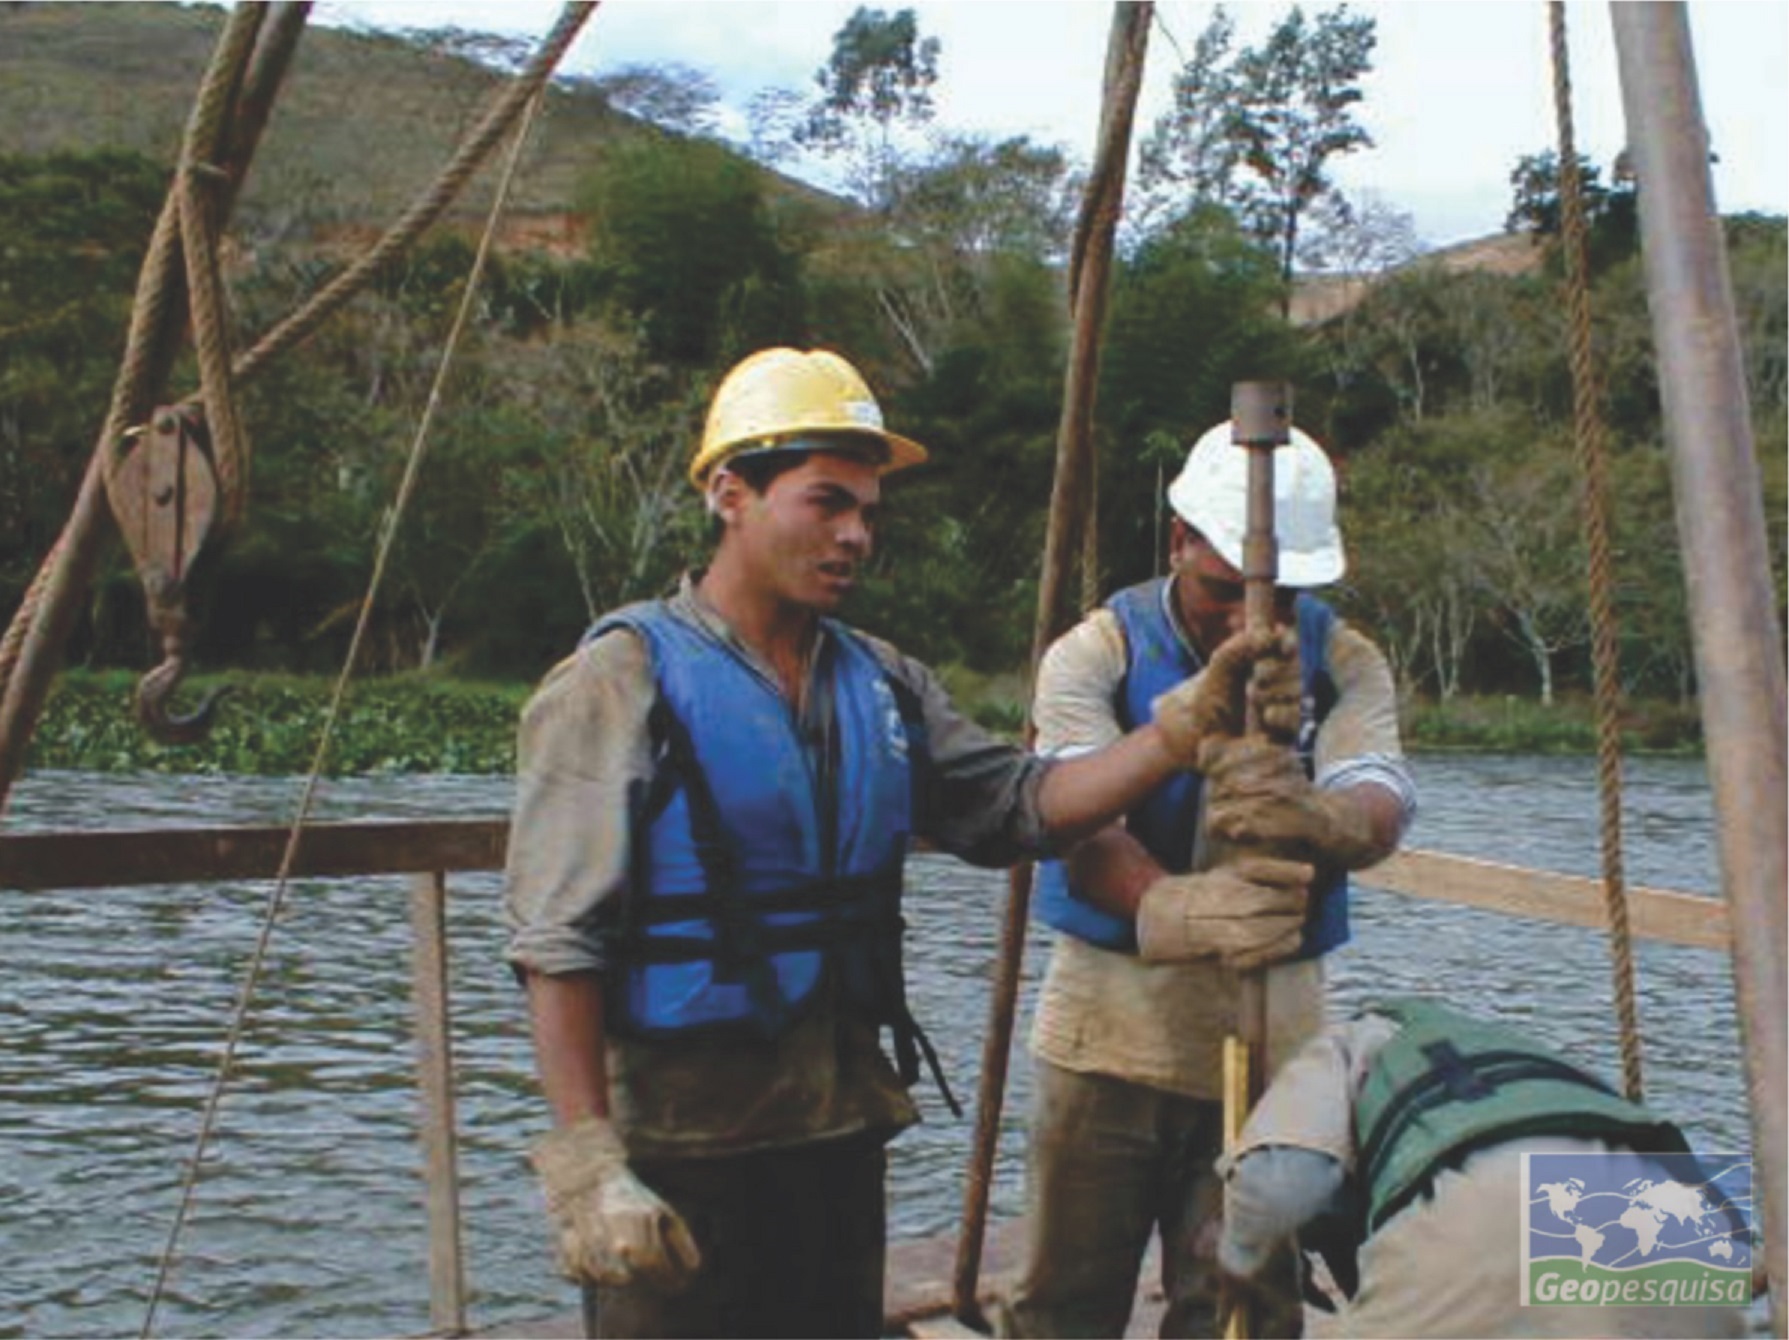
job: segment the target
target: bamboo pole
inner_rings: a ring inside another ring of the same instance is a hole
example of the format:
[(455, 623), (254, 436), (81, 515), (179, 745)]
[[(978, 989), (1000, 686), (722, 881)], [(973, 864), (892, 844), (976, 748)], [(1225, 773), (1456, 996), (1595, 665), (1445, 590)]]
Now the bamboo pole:
[[(1068, 276), (1074, 326), (1065, 384), (1031, 663), (1032, 678), (1045, 650), (1071, 623), (1070, 578), (1086, 527), (1086, 508), (1093, 447), (1091, 431), (1099, 362), (1099, 337), (1107, 302), (1114, 233), (1121, 208), (1131, 131), (1153, 11), (1153, 3), (1115, 3), (1109, 37), (1099, 140), (1094, 167), (1078, 221)], [(1029, 862), (1011, 870), (982, 1062), (974, 1143), (967, 1175), (953, 1286), (953, 1315), (966, 1324), (981, 1324), (976, 1296), (1011, 1045), (1033, 874)]]
[(1789, 1016), (1783, 947), (1789, 940), (1789, 820), (1786, 816), (1785, 670), (1781, 629), (1777, 621), (1760, 485), (1722, 232), (1709, 173), (1709, 148), (1683, 4), (1615, 4), (1611, 8), (1631, 155), (1638, 178), (1641, 232), (1679, 534), (1682, 546), (1710, 778), (1716, 803), (1722, 883), (1731, 916), (1735, 991), (1746, 1064), (1773, 1331), (1785, 1336), (1785, 1186), (1789, 1184), (1789, 1132), (1785, 1126)]

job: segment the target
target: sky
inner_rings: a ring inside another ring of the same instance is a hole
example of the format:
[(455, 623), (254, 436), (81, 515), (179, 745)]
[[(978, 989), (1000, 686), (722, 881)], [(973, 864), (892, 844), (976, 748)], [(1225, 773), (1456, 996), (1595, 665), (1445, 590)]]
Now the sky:
[[(1371, 195), (1412, 216), (1419, 239), (1438, 247), (1500, 231), (1510, 203), (1509, 172), (1519, 157), (1556, 143), (1546, 6), (1539, 0), (1355, 1), (1350, 9), (1377, 19), (1378, 44), (1359, 117), (1376, 145), (1337, 161), (1335, 177), (1351, 196)], [(921, 33), (941, 39), (937, 126), (1064, 145), (1084, 166), (1094, 139), (1111, 6), (1100, 0), (871, 0), (873, 7), (916, 9)], [(630, 64), (676, 62), (702, 69), (720, 86), (726, 106), (721, 128), (744, 138), (743, 108), (754, 93), (776, 85), (808, 93), (853, 0), (605, 0), (565, 61), (567, 71), (599, 75)], [(1713, 169), (1716, 202), (1722, 211), (1789, 212), (1789, 0), (1703, 0), (1688, 6), (1704, 114), (1718, 160)], [(1577, 148), (1606, 170), (1625, 141), (1608, 5), (1570, 2), (1566, 8)], [(546, 32), (559, 8), (548, 0), (321, 0), (315, 21), (391, 27), (446, 25), (531, 36)], [(1134, 138), (1140, 141), (1167, 105), (1173, 75), (1211, 14), (1211, 3), (1159, 0)], [(1247, 0), (1231, 4), (1242, 42), (1256, 42), (1289, 5)], [(1312, 0), (1306, 12), (1330, 7)]]

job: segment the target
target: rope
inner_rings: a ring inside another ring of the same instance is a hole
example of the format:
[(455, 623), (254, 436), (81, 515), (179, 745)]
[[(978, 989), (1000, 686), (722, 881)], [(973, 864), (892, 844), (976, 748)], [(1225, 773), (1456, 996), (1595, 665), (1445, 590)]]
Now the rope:
[(197, 1140), (183, 1177), (180, 1202), (158, 1268), (141, 1333), (145, 1340), (152, 1332), (156, 1310), (163, 1295), (179, 1239), (192, 1202), (199, 1172), (267, 953), (273, 929), (282, 910), (298, 850), (346, 694), (398, 531), (416, 484), (445, 381), (472, 310), (498, 224), (526, 138), (539, 106), (539, 98), (528, 104), (500, 180), (460, 304), (408, 453), (405, 470), (377, 548), (374, 566), (345, 659), (335, 685), (300, 800), (292, 820), (275, 883), (243, 981), (203, 1115)]
[(1642, 1096), (1642, 1049), (1635, 985), (1635, 969), (1623, 868), (1621, 755), (1619, 720), (1620, 687), (1613, 586), (1608, 493), (1608, 453), (1600, 387), (1592, 353), (1585, 215), (1574, 139), (1569, 66), (1563, 0), (1549, 0), (1551, 44), (1559, 145), (1559, 179), (1569, 325), (1575, 435), (1586, 533), (1601, 806), (1601, 853), (1625, 1091), (1636, 1102)]
[(237, 415), (232, 391), (229, 349), (217, 255), (217, 211), (209, 194), (217, 179), (209, 179), (201, 163), (183, 163), (178, 183), (183, 251), (194, 341), (211, 450), (221, 498), (220, 519), (225, 529), (234, 529), (246, 510), (248, 446)]
[[(108, 411), (71, 515), (29, 586), (0, 644), (0, 788), (1, 813), (38, 717), (50, 671), (49, 653), (59, 643), (97, 557), (102, 495), (108, 495), (130, 426), (141, 422), (172, 356), (166, 333), (180, 295), (180, 226), (177, 194), (171, 191), (158, 218), (138, 278), (124, 352)], [(201, 100), (236, 89), (250, 57), (264, 7), (244, 4), (232, 10), (203, 80)], [(213, 123), (196, 110), (188, 131), (189, 141)]]
[(388, 262), (405, 251), (435, 220), (464, 186), (515, 119), (544, 86), (555, 67), (597, 5), (597, 0), (565, 5), (556, 24), (523, 72), (494, 98), (481, 119), (434, 182), (364, 255), (317, 293), (306, 304), (266, 333), (234, 366), (236, 380), (245, 382), (275, 357), (308, 337), (322, 321), (369, 283)]
[[(1073, 321), (1030, 665), (1033, 678), (1045, 651), (1073, 620), (1067, 582), (1085, 534), (1093, 451), (1092, 425), (1101, 329), (1108, 294), (1114, 232), (1123, 197), (1124, 175), (1154, 6), (1144, 2), (1115, 5), (1109, 36), (1096, 157), (1077, 220), (1068, 287)], [(978, 1319), (977, 1290), (1014, 1023), (1034, 867), (1027, 862), (1012, 867), (984, 1043), (973, 1149), (967, 1171), (952, 1290), (953, 1315), (968, 1325)]]
[[(68, 523), (40, 567), (0, 641), (0, 815), (40, 712), (51, 668), (48, 658), (63, 636), (97, 559), (101, 492), (109, 495), (130, 427), (142, 422), (165, 379), (174, 351), (176, 307), (181, 296), (182, 190), (175, 189), (164, 204), (139, 277), (125, 351), (107, 417)], [(432, 224), (547, 79), (595, 8), (598, 0), (564, 6), (560, 18), (520, 77), (502, 90), (437, 179), (366, 255), (239, 358), (229, 373), (238, 383), (302, 340)], [(253, 31), (268, 11), (262, 4), (234, 8), (205, 86), (234, 91), (242, 86), (242, 60), (250, 60), (247, 119), (226, 118), (245, 143), (229, 145), (237, 177), (245, 170), (270, 101), (302, 26), (307, 6), (273, 7), (271, 23), (277, 37), (259, 48), (237, 26)], [(228, 520), (232, 498), (246, 495), (246, 469), (239, 463), (241, 438), (228, 405), (223, 436), (230, 459), (220, 464)], [(210, 414), (211, 389), (229, 385), (215, 365), (208, 379), (202, 372), (200, 394)], [(183, 155), (183, 163), (215, 163), (218, 141), (214, 134), (208, 152)], [(215, 216), (220, 224), (237, 180), (225, 181)], [(188, 133), (221, 124), (196, 108)], [(221, 327), (213, 349), (222, 349)]]

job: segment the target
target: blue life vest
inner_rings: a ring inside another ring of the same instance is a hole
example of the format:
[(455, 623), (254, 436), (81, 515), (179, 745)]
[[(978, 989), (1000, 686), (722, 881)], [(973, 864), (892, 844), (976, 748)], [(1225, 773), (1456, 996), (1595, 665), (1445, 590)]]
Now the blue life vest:
[(658, 601), (629, 606), (598, 621), (586, 641), (623, 626), (643, 637), (658, 692), (648, 723), (654, 762), (652, 783), (631, 798), (633, 869), (611, 936), (620, 968), (608, 974), (607, 1021), (618, 1034), (652, 1040), (734, 1035), (778, 1039), (816, 1002), (829, 978), (845, 1007), (892, 1031), (903, 1080), (917, 1080), (921, 1050), (944, 1088), (933, 1051), (906, 1007), (901, 961), (903, 860), (916, 820), (916, 783), (928, 769), (924, 724), (914, 695), (887, 674), (867, 644), (842, 625), (825, 620), (813, 680), (818, 727), (809, 741), (783, 693), (728, 644)]
[[(1125, 638), (1127, 666), (1115, 703), (1118, 722), (1127, 731), (1151, 719), (1153, 701), (1200, 668), (1176, 632), (1165, 603), (1170, 598), (1166, 578), (1158, 578), (1117, 591), (1106, 603), (1119, 620)], [(1127, 829), (1171, 874), (1190, 871), (1202, 776), (1183, 770), (1156, 789), (1126, 817)], [(1312, 595), (1299, 594), (1295, 606), (1301, 666), (1302, 716), (1296, 748), (1308, 775), (1311, 771), (1317, 730), (1335, 703), (1336, 691), (1327, 666), (1328, 643), (1335, 618), (1332, 608)], [(1133, 921), (1106, 912), (1070, 888), (1065, 862), (1054, 860), (1039, 865), (1036, 902), (1039, 916), (1050, 926), (1107, 949), (1135, 954), (1137, 945)], [(1298, 959), (1313, 958), (1336, 948), (1348, 940), (1346, 871), (1321, 871), (1309, 907)]]

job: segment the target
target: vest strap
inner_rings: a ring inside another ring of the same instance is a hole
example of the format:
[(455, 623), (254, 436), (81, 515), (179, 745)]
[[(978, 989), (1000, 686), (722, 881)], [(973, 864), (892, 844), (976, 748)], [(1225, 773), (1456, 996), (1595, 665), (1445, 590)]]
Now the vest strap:
[(1490, 1050), (1462, 1056), (1450, 1042), (1432, 1043), (1423, 1049), (1433, 1068), (1397, 1095), (1385, 1107), (1362, 1143), (1360, 1158), (1364, 1179), (1369, 1186), (1382, 1171), (1385, 1159), (1408, 1129), (1433, 1109), (1450, 1102), (1475, 1102), (1491, 1097), (1497, 1087), (1521, 1080), (1548, 1080), (1576, 1085), (1605, 1095), (1618, 1096), (1605, 1083), (1563, 1062), (1529, 1052)]

